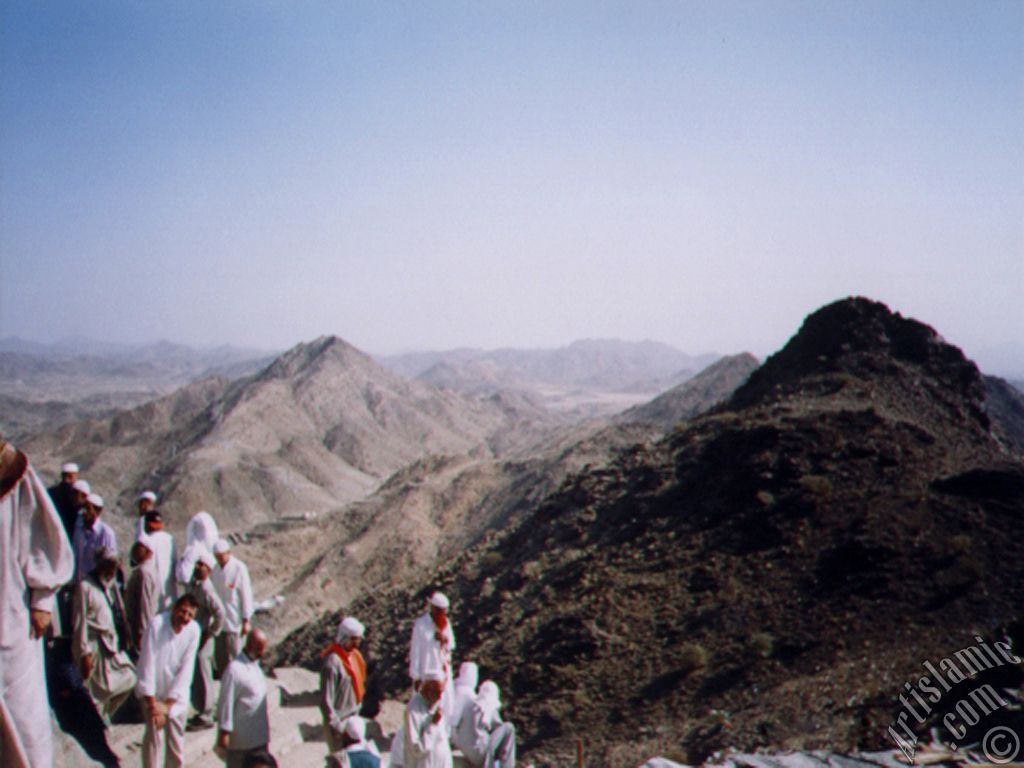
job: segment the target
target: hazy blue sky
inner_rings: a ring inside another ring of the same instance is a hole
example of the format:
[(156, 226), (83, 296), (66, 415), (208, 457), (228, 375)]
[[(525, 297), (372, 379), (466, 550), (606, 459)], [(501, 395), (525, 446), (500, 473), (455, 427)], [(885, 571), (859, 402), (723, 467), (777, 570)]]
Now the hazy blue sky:
[(652, 338), (691, 351), (773, 351), (811, 309), (848, 294), (865, 294), (932, 325), (969, 351), (1024, 338), (1024, 2), (825, 2), (343, 2), (3, 0), (0, 9), (0, 333), (44, 341), (79, 333), (107, 340), (233, 343), (274, 349), (332, 332), (373, 353), (459, 346), (557, 346), (581, 337)]

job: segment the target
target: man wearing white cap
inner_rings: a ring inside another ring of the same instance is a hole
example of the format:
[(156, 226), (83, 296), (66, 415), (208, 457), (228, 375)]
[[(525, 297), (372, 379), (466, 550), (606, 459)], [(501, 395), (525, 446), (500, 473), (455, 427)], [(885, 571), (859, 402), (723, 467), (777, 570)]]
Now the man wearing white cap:
[(225, 539), (219, 539), (214, 546), (214, 556), (219, 566), (213, 573), (213, 583), (224, 605), (226, 616), (223, 630), (216, 640), (215, 647), (215, 668), (222, 672), (241, 650), (243, 637), (248, 633), (250, 620), (253, 614), (254, 604), (251, 582), (247, 566), (231, 553), (231, 544)]
[(159, 578), (160, 590), (158, 600), (158, 611), (167, 610), (173, 605), (178, 593), (178, 587), (175, 571), (178, 562), (176, 545), (172, 535), (163, 529), (162, 515), (158, 511), (154, 510), (149, 512), (142, 518), (144, 522), (144, 533), (150, 538), (152, 545), (154, 568)]
[(155, 566), (154, 545), (153, 539), (146, 532), (138, 535), (132, 551), (132, 556), (135, 566), (127, 582), (125, 590), (125, 607), (132, 652), (137, 654), (141, 648), (142, 637), (151, 618), (161, 611), (160, 600), (162, 592), (160, 578)]
[(78, 583), (95, 568), (95, 552), (102, 547), (117, 551), (116, 535), (113, 529), (99, 519), (104, 509), (104, 500), (97, 494), (91, 493), (87, 497), (76, 522), (72, 542), (75, 558), (75, 572), (74, 581)]
[(501, 721), (500, 714), (501, 703), (499, 687), (493, 682), (488, 680), (483, 683), (477, 696), (463, 712), (459, 720), (454, 724), (452, 742), (460, 750), (473, 768), (493, 768), (497, 762), (503, 768), (514, 768), (516, 756), (516, 736), (513, 724)]
[(216, 565), (213, 555), (203, 547), (196, 552), (197, 559), (193, 569), (193, 576), (188, 586), (188, 591), (196, 600), (198, 606), (195, 618), (202, 632), (195, 663), (196, 667), (191, 690), (191, 702), (196, 714), (189, 723), (189, 730), (199, 730), (214, 727), (212, 716), (215, 703), (213, 679), (213, 653), (214, 639), (223, 629), (225, 618), (225, 609), (212, 583), (210, 575)]
[(267, 750), (270, 738), (266, 680), (259, 663), (266, 650), (267, 638), (258, 628), (248, 634), (244, 649), (228, 665), (222, 678), (217, 710), (218, 737), (215, 750), (229, 768), (241, 768), (247, 755)]
[(452, 768), (453, 760), (448, 738), (448, 725), (444, 716), (441, 698), (444, 687), (441, 672), (431, 669), (420, 679), (418, 687), (407, 706), (403, 725), (405, 738), (403, 751), (405, 768)]
[(366, 678), (366, 663), (358, 648), (365, 633), (365, 626), (353, 617), (347, 617), (339, 623), (334, 643), (325, 650), (320, 677), (320, 706), (324, 722), (325, 735), (329, 752), (334, 753), (343, 748), (344, 723), (348, 717), (358, 714), (365, 694)]
[(70, 579), (73, 571), (73, 555), (61, 520), (44, 485), (30, 465), (26, 456), (0, 437), (0, 718), (5, 729), (0, 744), (0, 764), (6, 768), (49, 768), (53, 765), (51, 718), (44, 672), (42, 638), (48, 630), (54, 608), (54, 595), (59, 587)]
[(70, 462), (61, 466), (61, 481), (47, 489), (50, 497), (60, 517), (69, 538), (72, 536), (76, 519), (80, 505), (76, 500), (73, 486), (78, 479), (79, 467), (76, 463)]
[(381, 761), (379, 752), (374, 744), (366, 740), (366, 724), (362, 717), (354, 715), (345, 720), (343, 739), (344, 747), (335, 756), (341, 768), (379, 768)]
[(439, 672), (444, 693), (442, 702), (448, 722), (450, 723), (454, 706), (454, 689), (451, 672), (452, 654), (455, 647), (455, 639), (452, 627), (448, 617), (449, 600), (442, 592), (433, 592), (428, 601), (428, 611), (417, 619), (413, 627), (410, 644), (410, 657), (409, 673), (415, 690), (429, 672)]
[(116, 551), (101, 546), (94, 554), (96, 567), (78, 584), (74, 608), (72, 654), (76, 664), (101, 714), (107, 722), (131, 693), (137, 681), (134, 664), (120, 644), (116, 621), (118, 616), (124, 616), (124, 608), (116, 578), (119, 563)]

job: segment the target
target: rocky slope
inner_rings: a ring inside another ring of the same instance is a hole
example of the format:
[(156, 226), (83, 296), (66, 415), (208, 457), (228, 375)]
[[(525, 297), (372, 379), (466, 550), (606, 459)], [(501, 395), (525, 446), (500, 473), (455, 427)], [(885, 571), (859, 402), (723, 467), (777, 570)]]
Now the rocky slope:
[[(507, 712), (521, 727), (525, 757), (543, 765), (566, 765), (581, 737), (599, 765), (622, 765), (626, 757), (671, 752), (696, 763), (718, 747), (881, 747), (905, 682), (919, 678), (921, 664), (974, 643), (974, 632), (991, 630), (1017, 617), (1024, 573), (1017, 528), (1024, 513), (1024, 467), (992, 430), (982, 380), (975, 366), (928, 327), (865, 299), (848, 299), (821, 309), (723, 405), (655, 443), (626, 450), (610, 465), (577, 473), (502, 534), (473, 547), (412, 589), (381, 590), (361, 597), (348, 609), (371, 626), (367, 646), (377, 687), (396, 695), (403, 690), (407, 634), (429, 591), (439, 586), (451, 595), (459, 659), (475, 659), (505, 689)], [(278, 648), (278, 660), (314, 665), (340, 614), (332, 612), (291, 636)]]

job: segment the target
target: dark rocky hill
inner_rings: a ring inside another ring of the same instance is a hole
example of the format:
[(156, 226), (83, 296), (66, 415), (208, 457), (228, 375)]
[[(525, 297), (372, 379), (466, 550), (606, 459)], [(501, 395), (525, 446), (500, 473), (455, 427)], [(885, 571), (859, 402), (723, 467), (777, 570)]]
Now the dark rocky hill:
[[(922, 662), (943, 658), (1018, 616), (1024, 573), (1019, 531), (1024, 515), (1024, 467), (993, 430), (985, 405), (985, 387), (976, 367), (928, 327), (865, 299), (847, 299), (821, 309), (721, 407), (686, 424), (660, 442), (627, 449), (609, 466), (578, 473), (508, 530), (467, 551), (422, 581), (418, 590), (381, 591), (361, 598), (349, 608), (370, 626), (367, 645), (376, 687), (393, 695), (405, 695), (406, 639), (428, 591), (439, 586), (452, 597), (459, 660), (472, 659), (504, 688), (508, 714), (521, 728), (524, 756), (542, 765), (568, 765), (578, 737), (586, 742), (590, 765), (636, 765), (644, 755), (672, 753), (696, 762), (720, 747), (884, 747), (904, 683), (920, 678)], [(339, 617), (335, 612), (291, 635), (278, 648), (278, 659), (314, 666)]]

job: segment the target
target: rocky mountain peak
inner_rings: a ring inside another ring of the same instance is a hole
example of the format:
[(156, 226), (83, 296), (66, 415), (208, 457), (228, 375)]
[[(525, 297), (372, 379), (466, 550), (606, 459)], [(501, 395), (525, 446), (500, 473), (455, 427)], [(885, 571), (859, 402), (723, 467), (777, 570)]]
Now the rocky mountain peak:
[(731, 402), (732, 407), (741, 408), (772, 401), (796, 393), (807, 395), (817, 389), (821, 395), (830, 397), (844, 387), (855, 389), (857, 382), (872, 387), (871, 399), (891, 399), (884, 386), (899, 382), (904, 389), (926, 388), (946, 401), (959, 400), (979, 423), (986, 427), (988, 422), (981, 408), (985, 390), (978, 369), (959, 349), (947, 343), (928, 325), (891, 311), (885, 304), (862, 297), (852, 297), (829, 304), (806, 317), (800, 329), (781, 350), (770, 357), (736, 393)]
[(364, 366), (373, 362), (369, 357), (339, 337), (332, 335), (326, 335), (305, 343), (300, 343), (277, 358), (263, 373), (264, 378), (293, 378), (305, 371), (314, 370), (330, 360), (345, 365), (355, 365)]

